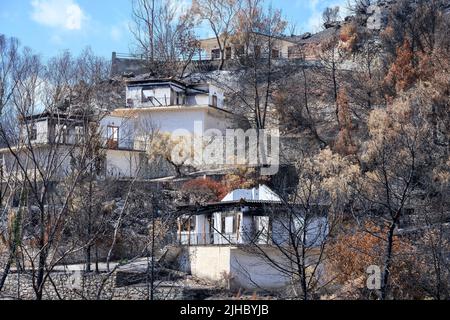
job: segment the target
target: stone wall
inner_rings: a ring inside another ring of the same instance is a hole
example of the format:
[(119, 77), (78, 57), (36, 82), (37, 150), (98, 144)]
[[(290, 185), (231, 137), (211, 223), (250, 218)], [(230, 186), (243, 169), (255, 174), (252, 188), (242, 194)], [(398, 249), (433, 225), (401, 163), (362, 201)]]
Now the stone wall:
[[(118, 270), (112, 276), (107, 277), (105, 273), (101, 274), (92, 273), (88, 274), (73, 273), (67, 272), (52, 273), (51, 279), (47, 280), (44, 289), (43, 296), (43, 300), (149, 300), (149, 287), (145, 282), (146, 276), (141, 273), (129, 273)], [(163, 275), (160, 270), (159, 276), (173, 279), (167, 281), (160, 279), (155, 280), (156, 288), (154, 294), (154, 300), (184, 300), (201, 299), (209, 297), (216, 293), (215, 289), (208, 286), (198, 285), (197, 281), (189, 282), (189, 278), (185, 278), (180, 275), (178, 280), (173, 276)], [(12, 273), (8, 275), (4, 288), (0, 293), (0, 300), (8, 299), (11, 300), (35, 300), (36, 296), (32, 284), (32, 279), (31, 274), (23, 273), (20, 274)], [(98, 292), (103, 283), (104, 286), (98, 298)]]
[[(96, 300), (99, 289), (106, 277), (104, 274), (95, 274), (79, 275), (68, 273), (52, 273), (51, 279), (47, 280), (44, 288), (43, 299), (46, 300)], [(5, 285), (0, 295), (0, 299), (9, 299), (32, 300), (36, 299), (35, 293), (32, 284), (32, 278), (30, 274), (21, 274), (13, 273), (8, 275)], [(115, 284), (115, 273), (105, 281), (103, 289), (100, 296), (100, 300), (143, 300), (147, 299), (147, 288), (144, 286), (133, 286), (117, 288)]]

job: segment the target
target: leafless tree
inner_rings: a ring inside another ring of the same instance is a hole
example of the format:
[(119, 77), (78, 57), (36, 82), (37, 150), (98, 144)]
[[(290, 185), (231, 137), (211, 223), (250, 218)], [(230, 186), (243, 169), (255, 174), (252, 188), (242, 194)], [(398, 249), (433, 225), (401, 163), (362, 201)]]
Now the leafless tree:
[(367, 14), (368, 9), (372, 4), (373, 1), (371, 0), (349, 0), (347, 4), (347, 8), (349, 8), (351, 12), (357, 15), (366, 14)]
[(321, 148), (326, 147), (329, 143), (322, 135), (319, 130), (320, 126), (327, 122), (322, 120), (317, 111), (317, 102), (321, 99), (315, 95), (316, 88), (321, 86), (321, 82), (317, 80), (317, 70), (307, 65), (305, 60), (291, 67), (291, 72), (285, 78), (280, 81), (280, 84), (274, 95), (274, 103), (277, 113), (280, 118), (280, 129), (285, 133), (294, 133), (296, 134), (305, 132), (313, 138), (313, 145), (317, 145)]
[[(325, 288), (333, 279), (332, 275), (325, 273), (326, 267), (327, 251), (330, 240), (341, 220), (346, 206), (352, 195), (351, 185), (357, 177), (358, 172), (352, 164), (329, 150), (326, 149), (315, 155), (306, 155), (298, 161), (297, 168), (299, 179), (297, 187), (294, 192), (287, 188), (281, 192), (281, 204), (267, 207), (265, 221), (256, 233), (250, 233), (252, 252), (262, 257), (272, 267), (291, 280), (290, 293), (287, 289), (288, 296), (304, 300), (316, 299), (321, 290)], [(266, 248), (268, 243), (274, 249), (276, 254)], [(322, 164), (321, 169), (316, 165), (320, 162)]]
[[(277, 40), (285, 30), (286, 24), (281, 15), (281, 11), (270, 8), (266, 11), (261, 7), (255, 7), (251, 6), (242, 8), (241, 15), (247, 14), (239, 21), (243, 21), (237, 30), (236, 40), (246, 49), (239, 59), (240, 70), (236, 74), (238, 86), (234, 87), (226, 83), (221, 82), (230, 92), (230, 99), (235, 107), (235, 111), (248, 117), (255, 129), (266, 129), (273, 98), (273, 93), (276, 89), (278, 80), (284, 70), (283, 68), (277, 66), (274, 61), (278, 56), (279, 52), (276, 46)], [(262, 6), (260, 2), (251, 3), (256, 6)]]
[(183, 8), (175, 1), (171, 0), (133, 0), (132, 5), (133, 9), (132, 14), (133, 22), (130, 28), (136, 44), (136, 53), (146, 58), (150, 71), (156, 75), (163, 76), (176, 76), (183, 77), (187, 68), (193, 59), (194, 55), (198, 53), (198, 43), (196, 39), (194, 30), (195, 22), (192, 15), (182, 13)]
[[(44, 286), (53, 268), (69, 254), (82, 250), (83, 245), (75, 244), (65, 246), (63, 250), (61, 244), (64, 231), (68, 225), (68, 210), (74, 191), (82, 176), (96, 159), (91, 157), (88, 149), (90, 135), (83, 135), (83, 130), (88, 130), (87, 122), (98, 113), (99, 104), (95, 93), (104, 77), (98, 70), (108, 70), (95, 63), (85, 63), (94, 61), (86, 53), (76, 61), (66, 53), (50, 61), (48, 65), (42, 64), (40, 59), (27, 50), (20, 58), (23, 64), (22, 71), (13, 75), (17, 83), (12, 93), (10, 108), (20, 122), (16, 137), (10, 135), (10, 130), (2, 123), (0, 134), (6, 146), (7, 169), (18, 168), (10, 172), (23, 190), (22, 200), (24, 215), (20, 218), (22, 222), (22, 229), (28, 240), (21, 243), (20, 249), (26, 261), (26, 267), (31, 269), (33, 287), (35, 291), (37, 299), (42, 299)], [(69, 160), (76, 155), (84, 165), (78, 172), (72, 171)], [(48, 131), (38, 130), (37, 126), (42, 123), (45, 116)], [(80, 144), (80, 138), (87, 139)]]
[(330, 99), (335, 106), (335, 112), (337, 121), (339, 125), (339, 116), (338, 95), (340, 87), (340, 83), (343, 71), (342, 70), (342, 64), (344, 60), (344, 55), (339, 45), (339, 37), (338, 32), (334, 30), (333, 34), (322, 43), (320, 48), (319, 61), (320, 61), (319, 72), (323, 77), (324, 85), (323, 89), (327, 94), (325, 96), (327, 100)]
[[(368, 143), (363, 160), (364, 165), (367, 169), (358, 192), (366, 214), (372, 211), (374, 220), (379, 223), (382, 234), (377, 235), (385, 240), (386, 247), (384, 255), (381, 299), (388, 299), (390, 292), (390, 275), (394, 254), (394, 239), (401, 220), (409, 209), (414, 208), (428, 162), (426, 155), (430, 144), (428, 132), (429, 127), (422, 115), (423, 109), (417, 107), (425, 103), (420, 96), (411, 93), (402, 101), (398, 99), (392, 109), (372, 111), (369, 129), (371, 138)], [(378, 125), (390, 127), (382, 132), (376, 129)]]
[(340, 18), (339, 12), (341, 7), (337, 6), (333, 8), (329, 7), (325, 8), (322, 15), (322, 19), (324, 27), (327, 28), (333, 25), (337, 22), (338, 22)]
[(237, 16), (241, 8), (242, 0), (226, 0), (222, 1), (218, 0), (194, 0), (192, 3), (191, 13), (199, 19), (199, 20), (204, 21), (210, 26), (219, 47), (221, 55), (221, 61), (218, 69), (222, 70), (224, 66), (226, 56), (225, 53), (229, 41), (235, 30)]
[(445, 183), (439, 183), (437, 190), (432, 187), (429, 189), (438, 192), (438, 196), (434, 195), (427, 197), (425, 202), (420, 206), (415, 207), (419, 209), (414, 217), (413, 225), (416, 226), (414, 231), (418, 232), (421, 236), (417, 241), (418, 258), (420, 265), (420, 276), (417, 282), (418, 287), (421, 288), (434, 299), (439, 300), (445, 300), (449, 298), (450, 292), (449, 284), (450, 282), (450, 264), (447, 257), (450, 249), (450, 233), (448, 221), (448, 212), (449, 204), (442, 192), (448, 192), (448, 186), (447, 182), (441, 181)]

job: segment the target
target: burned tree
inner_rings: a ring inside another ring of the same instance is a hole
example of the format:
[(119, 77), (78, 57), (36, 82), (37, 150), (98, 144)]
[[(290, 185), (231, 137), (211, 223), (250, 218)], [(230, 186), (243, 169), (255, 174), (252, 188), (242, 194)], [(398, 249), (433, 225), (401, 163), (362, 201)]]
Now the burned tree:
[(194, 30), (196, 23), (191, 15), (182, 13), (183, 8), (175, 1), (171, 0), (133, 0), (132, 4), (133, 8), (132, 14), (133, 22), (130, 28), (135, 41), (135, 50), (137, 55), (145, 58), (148, 64), (149, 72), (159, 76), (173, 76), (184, 77), (187, 68), (198, 51), (198, 43), (195, 36)]

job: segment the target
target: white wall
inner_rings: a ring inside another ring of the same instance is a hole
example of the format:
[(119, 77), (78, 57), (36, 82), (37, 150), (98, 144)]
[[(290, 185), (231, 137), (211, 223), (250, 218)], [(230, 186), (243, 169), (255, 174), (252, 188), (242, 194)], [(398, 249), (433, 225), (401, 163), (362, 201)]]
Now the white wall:
[(120, 116), (122, 117), (111, 115), (106, 117), (101, 121), (102, 129), (106, 138), (106, 126), (111, 125), (120, 126), (121, 136), (124, 136), (123, 132), (132, 137), (134, 131), (140, 122), (153, 124), (154, 128), (161, 132), (173, 133), (175, 130), (184, 129), (194, 134), (194, 126), (196, 122), (200, 122), (202, 130), (217, 129), (224, 133), (226, 129), (232, 129), (235, 125), (232, 116), (224, 112), (216, 111), (210, 111), (207, 107), (203, 108), (189, 107), (169, 107), (165, 108), (150, 108), (129, 113), (134, 116), (130, 117)]
[(119, 127), (119, 148), (126, 149), (132, 149), (134, 140), (134, 119), (130, 118), (108, 115), (103, 118), (100, 122), (100, 126), (101, 134), (104, 139), (108, 139), (108, 133), (107, 126), (114, 126)]
[(198, 94), (196, 95), (190, 95), (187, 97), (187, 101), (186, 101), (188, 105), (205, 105), (205, 106), (210, 104), (210, 98), (208, 94)]
[(223, 132), (224, 132), (228, 129), (238, 129), (238, 125), (236, 121), (236, 119), (233, 115), (223, 112), (219, 112), (212, 111), (208, 112), (205, 118), (205, 130), (212, 129), (217, 129)]
[[(144, 88), (140, 86), (134, 87), (128, 87), (126, 95), (127, 103), (131, 100), (133, 100), (133, 104), (128, 106), (132, 106), (136, 108), (158, 106), (160, 105), (165, 106), (173, 105), (175, 101), (175, 95), (173, 91), (170, 86), (156, 86), (152, 88)], [(153, 97), (156, 99), (154, 103), (148, 102), (142, 102), (142, 96), (149, 97)]]
[(139, 153), (135, 152), (116, 150), (106, 150), (106, 164), (107, 176), (118, 178), (127, 178), (134, 177), (138, 174), (138, 170), (140, 165), (140, 157)]
[(242, 199), (249, 200), (275, 201), (280, 201), (279, 196), (273, 191), (265, 185), (260, 185), (259, 188), (247, 189), (238, 189), (231, 192), (221, 201), (238, 201)]
[(195, 109), (190, 111), (188, 108), (179, 108), (181, 109), (159, 110), (151, 110), (139, 113), (141, 119), (146, 119), (152, 122), (157, 126), (159, 131), (162, 132), (172, 133), (177, 130), (184, 129), (192, 133), (194, 132), (194, 127), (195, 121), (201, 121), (203, 124), (205, 121), (205, 111)]
[(32, 142), (39, 143), (48, 143), (48, 137), (49, 131), (48, 124), (48, 120), (42, 120), (34, 123), (36, 127), (37, 133), (37, 139)]
[[(235, 247), (225, 246), (197, 246), (185, 248), (186, 252), (183, 258), (183, 269), (190, 272), (193, 276), (211, 281), (220, 281), (224, 280), (224, 274), (231, 275), (231, 289), (255, 289), (259, 288), (266, 289), (277, 289), (285, 287), (289, 280), (285, 275), (274, 268), (269, 264), (262, 257)], [(275, 261), (283, 262), (281, 255), (278, 250), (267, 248), (266, 253)]]
[[(290, 279), (283, 273), (278, 270), (265, 259), (263, 258), (262, 254), (254, 254), (237, 248), (231, 249), (230, 260), (230, 272), (233, 277), (232, 284), (232, 288), (237, 289), (241, 288), (248, 289), (264, 289), (268, 290), (273, 289), (280, 289), (289, 284)], [(264, 251), (270, 257), (272, 261), (276, 261), (281, 265), (287, 264), (279, 250), (272, 248), (265, 248)]]
[[(141, 94), (142, 88), (140, 87), (129, 87), (126, 89), (126, 93), (127, 105), (131, 107), (132, 106), (137, 108), (140, 103), (141, 99)], [(128, 104), (128, 100), (132, 100), (134, 104), (130, 105)]]
[(191, 274), (196, 277), (212, 281), (219, 281), (223, 279), (223, 275), (230, 272), (230, 247), (212, 246), (198, 246), (186, 248), (188, 251), (188, 259), (187, 259), (190, 269)]
[[(311, 248), (320, 246), (326, 239), (329, 233), (328, 222), (326, 217), (315, 217), (308, 220), (306, 227), (306, 245)], [(289, 232), (286, 228), (290, 225), (288, 220), (281, 217), (278, 219), (274, 219), (272, 223), (272, 229), (273, 239), (277, 244), (281, 245), (285, 244), (289, 242)], [(305, 228), (303, 219), (298, 218), (294, 223), (297, 225), (298, 230), (302, 231), (304, 227)]]
[(253, 216), (247, 215), (243, 215), (242, 223), (241, 224), (241, 228), (242, 242), (249, 243), (252, 239), (254, 235), (254, 220)]
[[(51, 146), (47, 144), (36, 146), (33, 150), (34, 161), (30, 161), (31, 154), (27, 149), (23, 147), (19, 150), (15, 150), (21, 164), (31, 177), (32, 175), (37, 174), (36, 169), (35, 162), (42, 172), (48, 167), (48, 162), (49, 154), (52, 154), (54, 165), (50, 167), (53, 175), (52, 179), (66, 178), (72, 168), (71, 163), (71, 157), (68, 155), (75, 152), (80, 149), (75, 147), (66, 145), (55, 145)], [(17, 159), (13, 155), (8, 149), (2, 149), (2, 159), (4, 157), (6, 169), (3, 175), (6, 177), (10, 174), (14, 174), (19, 176), (22, 175), (21, 170), (18, 169)]]
[(215, 94), (217, 97), (217, 107), (220, 108), (224, 108), (224, 103), (225, 97), (224, 90), (216, 86), (211, 84), (209, 87), (209, 105), (212, 105), (213, 98), (212, 98)]

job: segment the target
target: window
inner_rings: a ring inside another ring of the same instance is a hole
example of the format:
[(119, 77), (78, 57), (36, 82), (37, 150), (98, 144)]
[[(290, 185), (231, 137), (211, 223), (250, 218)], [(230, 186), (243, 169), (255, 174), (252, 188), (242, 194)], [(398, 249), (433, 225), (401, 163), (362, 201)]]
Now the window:
[(276, 49), (272, 49), (272, 58), (277, 59), (280, 57), (280, 51)]
[(225, 235), (228, 234), (233, 234), (237, 233), (238, 226), (237, 225), (237, 220), (238, 222), (237, 215), (235, 214), (230, 215), (222, 216), (221, 223), (221, 233)]
[(218, 99), (216, 94), (215, 93), (212, 97), (212, 100), (211, 105), (214, 107), (218, 107)]
[(185, 97), (183, 93), (177, 92), (176, 95), (176, 105), (184, 105), (185, 103)]
[(107, 129), (107, 144), (108, 148), (113, 149), (118, 149), (119, 143), (119, 127), (115, 126), (108, 126)]
[(142, 90), (141, 101), (143, 103), (150, 103), (154, 105), (155, 101), (155, 92), (156, 91), (152, 90), (144, 89), (146, 90)]
[(29, 134), (30, 136), (30, 141), (34, 141), (37, 140), (37, 128), (35, 124), (34, 124), (32, 125), (31, 125)]
[(81, 127), (77, 126), (76, 128), (75, 126), (75, 143), (79, 143), (83, 142), (84, 134), (84, 132), (83, 127)]
[(220, 49), (213, 49), (211, 52), (211, 59), (213, 60), (217, 60), (221, 59), (221, 53)]
[(67, 143), (68, 134), (67, 126), (65, 125), (56, 125), (55, 129), (55, 134), (56, 142), (59, 143), (63, 144)]
[(180, 218), (180, 223), (179, 221), (180, 227), (180, 231), (183, 232), (191, 232), (195, 231), (196, 225), (196, 217), (194, 216), (190, 216), (192, 217), (184, 217)]

